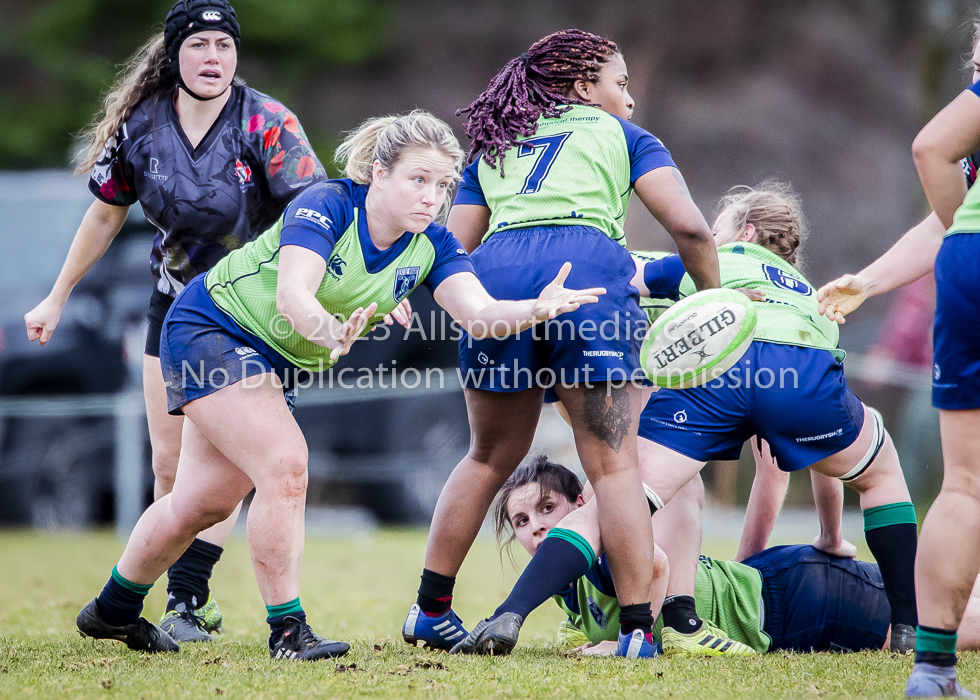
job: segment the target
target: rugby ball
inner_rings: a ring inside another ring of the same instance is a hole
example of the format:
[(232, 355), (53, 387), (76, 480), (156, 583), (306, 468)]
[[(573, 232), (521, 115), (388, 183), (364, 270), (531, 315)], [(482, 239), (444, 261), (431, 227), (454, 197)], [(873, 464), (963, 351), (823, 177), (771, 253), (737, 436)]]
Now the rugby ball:
[(757, 317), (751, 301), (743, 293), (728, 289), (710, 289), (689, 296), (670, 307), (650, 329), (641, 346), (641, 363), (648, 377), (659, 387), (677, 389), (695, 387), (721, 376), (738, 362), (754, 338)]

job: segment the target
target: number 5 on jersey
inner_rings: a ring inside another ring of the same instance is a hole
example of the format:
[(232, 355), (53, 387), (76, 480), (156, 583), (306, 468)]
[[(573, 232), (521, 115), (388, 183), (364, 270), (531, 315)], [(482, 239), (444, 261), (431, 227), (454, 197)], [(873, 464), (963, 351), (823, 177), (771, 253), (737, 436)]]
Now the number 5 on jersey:
[(518, 194), (530, 194), (535, 193), (540, 189), (565, 141), (570, 136), (571, 132), (566, 132), (547, 136), (538, 137), (519, 142), (517, 156), (519, 158), (536, 154), (537, 158), (530, 172), (525, 180), (523, 188)]

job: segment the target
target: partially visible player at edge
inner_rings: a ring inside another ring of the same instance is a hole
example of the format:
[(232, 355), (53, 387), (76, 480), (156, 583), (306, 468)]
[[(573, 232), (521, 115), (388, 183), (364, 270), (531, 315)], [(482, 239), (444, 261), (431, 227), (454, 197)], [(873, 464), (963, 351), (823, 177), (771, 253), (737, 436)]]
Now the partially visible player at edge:
[[(639, 375), (637, 325), (643, 317), (636, 289), (629, 284), (634, 267), (624, 244), (623, 222), (630, 193), (634, 192), (673, 237), (699, 289), (719, 286), (718, 265), (708, 226), (693, 201), (668, 151), (655, 137), (628, 122), (633, 110), (626, 65), (618, 45), (605, 38), (573, 29), (551, 34), (505, 65), (481, 96), (466, 109), (465, 131), (472, 141), (467, 168), (448, 223), (472, 254), (475, 269), (490, 293), (502, 298), (534, 297), (566, 258), (574, 263), (571, 279), (578, 285), (607, 287), (607, 296), (564, 319), (565, 339), (552, 324), (520, 338), (460, 341), (460, 358), (472, 434), (469, 452), (453, 471), (440, 496), (431, 526), (419, 595), (403, 626), (403, 639), (435, 647), (506, 652), (507, 641), (522, 620), (512, 614), (479, 623), (470, 638), (451, 609), (454, 579), (499, 488), (528, 452), (542, 406), (548, 371), (560, 382), (553, 387), (570, 414), (578, 452), (596, 492), (607, 546), (624, 605), (621, 619), (621, 654), (653, 656), (651, 611), (648, 587), (655, 553), (637, 466), (636, 435), (641, 389), (626, 381)], [(585, 560), (582, 541), (552, 539), (555, 556)], [(581, 328), (616, 327), (613, 339), (568, 338), (567, 327)]]
[[(674, 499), (710, 460), (738, 460), (744, 441), (755, 435), (767, 442), (780, 470), (790, 472), (808, 468), (844, 482), (859, 493), (864, 516), (866, 540), (880, 567), (892, 614), (891, 649), (902, 652), (911, 650), (917, 621), (913, 571), (916, 546), (916, 518), (897, 454), (878, 413), (864, 405), (848, 388), (843, 369), (844, 353), (837, 348), (838, 325), (817, 314), (813, 289), (793, 266), (806, 231), (797, 195), (786, 185), (767, 183), (756, 188), (735, 188), (725, 199), (713, 226), (724, 287), (763, 290), (766, 302), (757, 304), (756, 338), (740, 361), (720, 378), (694, 388), (654, 392), (643, 409), (638, 432), (641, 477), (652, 508), (660, 508)], [(668, 552), (674, 601), (686, 614), (675, 616), (664, 606), (663, 650), (668, 654), (703, 654), (703, 636), (692, 636), (695, 584), (701, 529), (690, 526), (687, 538), (675, 534)], [(582, 563), (574, 570), (542, 548), (534, 559), (553, 573), (549, 579), (528, 566), (513, 590), (533, 590), (538, 604), (589, 569)], [(694, 294), (695, 287), (676, 257), (645, 265), (634, 284), (651, 291), (673, 289), (673, 298)], [(592, 501), (569, 515), (549, 537), (567, 538), (570, 531), (598, 552), (605, 536)], [(497, 610), (511, 611), (525, 603), (513, 593)], [(673, 570), (687, 577), (687, 593), (681, 593), (683, 581)], [(839, 519), (840, 500), (831, 501)], [(732, 646), (728, 654), (746, 650)]]
[[(411, 314), (406, 296), (423, 283), (457, 323), (477, 336), (517, 332), (597, 300), (603, 289), (570, 290), (562, 287), (571, 267), (566, 262), (535, 300), (495, 301), (480, 283), (461, 244), (435, 220), (459, 175), (464, 155), (450, 127), (428, 113), (417, 111), (402, 116), (372, 119), (350, 134), (337, 153), (350, 178), (317, 183), (297, 195), (274, 226), (187, 285), (168, 312), (161, 338), (161, 361), (170, 413), (185, 414), (184, 441), (173, 491), (151, 505), (139, 520), (125, 550), (101, 594), (81, 611), (76, 622), (83, 635), (122, 641), (135, 650), (176, 651), (178, 646), (156, 626), (139, 617), (147, 591), (199, 532), (228, 517), (245, 495), (255, 488), (248, 515), (248, 539), (258, 586), (268, 612), (270, 656), (311, 661), (346, 654), (350, 645), (320, 637), (309, 627), (298, 593), (303, 548), (308, 449), (302, 433), (287, 406), (282, 389), (333, 365), (363, 333), (391, 314), (408, 328)], [(200, 368), (200, 377), (188, 374), (185, 367)]]
[(956, 637), (980, 563), (980, 417), (980, 282), (976, 273), (980, 262), (980, 187), (966, 188), (960, 161), (980, 149), (980, 71), (974, 71), (976, 82), (963, 92), (928, 123), (913, 141), (913, 156), (925, 194), (946, 233), (935, 261), (937, 300), (933, 334), (934, 362), (932, 391), (933, 405), (939, 409), (945, 475), (941, 490), (924, 519), (915, 570), (920, 620), (915, 665), (906, 687), (907, 697), (977, 697), (959, 685), (956, 675)]
[[(304, 187), (327, 178), (295, 116), (278, 102), (244, 85), (236, 76), (240, 31), (234, 9), (224, 0), (179, 0), (168, 13), (164, 32), (154, 35), (133, 57), (105, 100), (105, 113), (89, 135), (89, 147), (76, 173), (90, 173), (89, 188), (96, 197), (79, 227), (58, 280), (47, 298), (24, 316), (29, 340), (48, 343), (73, 288), (101, 257), (123, 225), (130, 205), (139, 202), (148, 220), (158, 229), (150, 259), (155, 284), (147, 315), (149, 326), (143, 358), (143, 382), (155, 480), (155, 500), (172, 491), (181, 445), (182, 417), (168, 415), (159, 357), (160, 334), (164, 318), (176, 294), (198, 273), (208, 270), (229, 251), (257, 237), (279, 217), (287, 203)], [(237, 510), (224, 522), (215, 525), (195, 539), (170, 570), (167, 608), (160, 625), (178, 641), (208, 641), (223, 619), (209, 588), (209, 579), (237, 516)]]

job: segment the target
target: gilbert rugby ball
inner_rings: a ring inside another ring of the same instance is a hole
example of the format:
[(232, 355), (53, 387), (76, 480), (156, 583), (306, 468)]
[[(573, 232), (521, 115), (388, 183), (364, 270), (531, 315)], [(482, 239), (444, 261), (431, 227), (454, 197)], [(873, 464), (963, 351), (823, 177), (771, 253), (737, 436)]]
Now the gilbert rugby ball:
[(721, 376), (738, 362), (754, 338), (757, 317), (751, 301), (743, 293), (728, 289), (710, 289), (692, 295), (671, 306), (652, 326), (641, 346), (641, 363), (648, 377), (659, 387), (677, 389), (695, 387)]

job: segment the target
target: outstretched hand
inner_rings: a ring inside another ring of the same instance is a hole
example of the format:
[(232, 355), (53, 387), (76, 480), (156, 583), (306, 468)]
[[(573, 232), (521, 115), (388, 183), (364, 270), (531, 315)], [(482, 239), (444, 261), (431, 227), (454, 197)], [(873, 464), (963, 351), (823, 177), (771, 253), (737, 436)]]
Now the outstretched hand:
[(570, 262), (564, 262), (556, 278), (544, 288), (535, 303), (532, 314), (534, 321), (544, 321), (553, 319), (559, 315), (577, 310), (582, 304), (596, 303), (599, 296), (607, 293), (605, 288), (591, 288), (580, 290), (568, 289), (564, 287), (564, 283), (570, 273), (572, 266)]
[(384, 316), (384, 322), (388, 325), (392, 325), (396, 322), (406, 328), (410, 327), (412, 314), (412, 308), (407, 298), (401, 301), (392, 311)]
[(377, 304), (373, 303), (365, 309), (360, 307), (353, 312), (345, 323), (341, 326), (340, 330), (333, 335), (333, 340), (338, 344), (331, 350), (330, 359), (332, 363), (349, 352), (352, 345), (360, 336), (377, 310)]
[(868, 284), (860, 277), (855, 275), (847, 274), (826, 284), (818, 290), (817, 295), (819, 313), (840, 324), (845, 323), (845, 316), (858, 308), (868, 296)]

